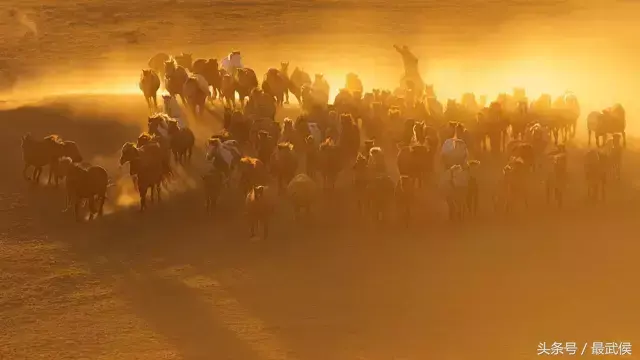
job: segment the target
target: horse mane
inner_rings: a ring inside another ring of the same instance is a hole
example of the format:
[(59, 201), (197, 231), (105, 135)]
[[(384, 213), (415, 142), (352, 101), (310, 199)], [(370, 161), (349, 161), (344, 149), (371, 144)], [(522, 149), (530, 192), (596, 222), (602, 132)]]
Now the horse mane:
[(288, 148), (289, 150), (293, 150), (294, 145), (292, 143), (288, 142), (280, 142), (282, 143), (278, 143), (277, 146), (278, 150), (283, 150)]
[(329, 136), (325, 138), (321, 144), (321, 147), (330, 146), (335, 146), (335, 142), (332, 137)]
[(369, 151), (369, 155), (372, 157), (378, 156), (384, 153), (380, 147), (372, 147)]
[(248, 164), (254, 166), (260, 161), (259, 159), (248, 156), (244, 156), (240, 159), (240, 163), (244, 164)]
[(47, 140), (52, 141), (58, 144), (60, 144), (64, 143), (64, 142), (59, 135), (53, 134), (52, 134), (45, 137), (44, 136), (44, 140)]
[(340, 115), (340, 121), (343, 122), (352, 122), (354, 121), (352, 115), (349, 113), (344, 113)]
[(167, 122), (168, 127), (178, 127), (178, 121), (176, 119), (170, 118), (166, 120)]
[(138, 141), (143, 140), (141, 139), (146, 139), (150, 141), (153, 137), (153, 135), (147, 132), (142, 132), (138, 137)]
[(211, 145), (212, 145), (216, 143), (222, 144), (222, 142), (219, 137), (216, 137), (216, 135), (212, 135), (208, 140), (208, 144)]
[(522, 157), (516, 157), (512, 156), (509, 160), (509, 164), (514, 164), (523, 165), (524, 163), (524, 159), (523, 161)]
[(125, 142), (123, 146), (122, 145), (122, 150), (123, 152), (129, 149), (137, 149), (136, 144), (132, 142)]
[(399, 108), (396, 106), (392, 106), (388, 111), (388, 116), (400, 116), (401, 112)]
[(155, 113), (149, 116), (148, 121), (148, 122), (163, 121), (168, 123), (168, 122), (173, 119), (168, 115), (162, 112), (157, 112), (159, 113)]
[(478, 160), (470, 160), (466, 163), (470, 166), (478, 166), (482, 163)]

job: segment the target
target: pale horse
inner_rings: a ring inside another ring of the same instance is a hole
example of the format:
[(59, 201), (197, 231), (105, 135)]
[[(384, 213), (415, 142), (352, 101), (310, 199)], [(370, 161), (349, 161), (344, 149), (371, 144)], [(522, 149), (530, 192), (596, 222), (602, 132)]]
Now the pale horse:
[(313, 139), (316, 146), (317, 147), (319, 147), (322, 142), (322, 133), (317, 123), (313, 122), (309, 122), (307, 123), (308, 129)]
[(467, 163), (468, 157), (468, 149), (466, 144), (464, 140), (460, 139), (453, 137), (455, 138), (450, 138), (444, 141), (441, 150), (441, 155), (442, 163), (445, 169), (450, 169), (454, 165), (462, 165)]
[(163, 112), (173, 119), (177, 120), (178, 124), (180, 128), (188, 127), (187, 120), (182, 111), (177, 99), (168, 95), (163, 95)]
[(448, 168), (442, 175), (440, 182), (440, 186), (446, 202), (448, 206), (449, 216), (451, 220), (463, 218), (469, 194), (470, 170), (466, 163), (465, 165), (455, 164)]
[(239, 163), (242, 156), (238, 142), (235, 140), (228, 140), (223, 142), (218, 138), (210, 138), (206, 144), (207, 149), (206, 156), (206, 161), (211, 161), (214, 168), (221, 171), (225, 177), (224, 183), (227, 187), (231, 178)]
[(233, 76), (235, 69), (243, 68), (242, 60), (241, 55), (239, 51), (233, 51), (226, 57), (221, 60), (221, 67), (229, 74)]

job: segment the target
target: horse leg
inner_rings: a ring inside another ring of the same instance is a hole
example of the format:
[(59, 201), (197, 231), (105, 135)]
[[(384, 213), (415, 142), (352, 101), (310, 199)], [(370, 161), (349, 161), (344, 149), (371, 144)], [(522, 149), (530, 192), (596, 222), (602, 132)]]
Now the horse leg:
[(140, 208), (139, 211), (142, 212), (146, 209), (146, 200), (147, 190), (147, 186), (141, 186), (143, 187), (139, 187), (140, 204)]
[(42, 167), (35, 167), (33, 173), (33, 180), (35, 184), (39, 184), (42, 171)]
[(473, 191), (473, 215), (475, 216), (477, 215), (479, 200), (479, 196), (478, 191), (479, 190), (475, 189)]
[(93, 220), (94, 216), (95, 213), (97, 212), (95, 208), (96, 206), (95, 196), (91, 196), (89, 199), (89, 215), (88, 219), (89, 221)]
[(50, 163), (49, 166), (49, 171), (47, 185), (49, 186), (51, 185), (53, 176), (55, 172), (55, 169), (53, 163)]
[(546, 183), (546, 200), (547, 206), (550, 202), (551, 194), (551, 185), (549, 180), (547, 180)]
[(81, 221), (80, 214), (80, 209), (81, 199), (77, 197), (76, 196), (74, 208), (74, 213), (76, 221), (79, 222)]
[(250, 228), (250, 238), (254, 238), (255, 236), (256, 224), (257, 226), (256, 221), (255, 219), (251, 219)]
[(563, 192), (561, 188), (556, 187), (555, 191), (555, 195), (558, 205), (559, 208), (562, 208), (563, 204)]
[(261, 220), (263, 227), (263, 239), (267, 239), (269, 235), (269, 221), (267, 217), (265, 215)]
[(157, 111), (158, 107), (157, 102), (157, 94), (154, 94), (153, 97), (153, 102), (154, 106), (153, 110), (154, 112)]
[(591, 146), (591, 139), (592, 131), (590, 130), (588, 130), (588, 146)]
[(155, 185), (153, 185), (153, 184), (149, 186), (150, 192), (150, 203), (155, 203), (155, 193), (154, 189)]
[(104, 206), (106, 198), (106, 193), (100, 195), (100, 200), (98, 210), (98, 216), (103, 216), (104, 214)]
[(24, 165), (22, 174), (24, 179), (28, 181), (32, 179), (27, 175), (27, 170), (29, 169), (30, 165), (25, 163)]

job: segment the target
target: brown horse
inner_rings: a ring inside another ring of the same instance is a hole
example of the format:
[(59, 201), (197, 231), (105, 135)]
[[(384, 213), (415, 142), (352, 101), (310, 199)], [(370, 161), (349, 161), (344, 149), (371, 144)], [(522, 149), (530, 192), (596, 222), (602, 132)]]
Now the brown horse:
[(141, 74), (139, 83), (139, 87), (142, 91), (148, 106), (150, 112), (155, 112), (157, 108), (157, 92), (160, 87), (160, 79), (158, 75), (154, 70), (150, 69), (143, 69)]

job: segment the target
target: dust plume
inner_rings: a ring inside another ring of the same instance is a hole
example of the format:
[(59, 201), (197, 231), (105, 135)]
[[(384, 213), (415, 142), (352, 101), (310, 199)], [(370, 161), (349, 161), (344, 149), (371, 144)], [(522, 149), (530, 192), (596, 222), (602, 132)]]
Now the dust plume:
[(464, 89), (487, 95), (490, 100), (499, 92), (510, 92), (513, 87), (524, 87), (531, 100), (543, 93), (548, 93), (555, 97), (567, 90), (575, 92), (581, 104), (583, 119), (590, 111), (599, 110), (620, 102), (627, 111), (630, 131), (638, 131), (640, 124), (632, 121), (640, 115), (640, 108), (635, 101), (638, 79), (637, 64), (640, 60), (638, 50), (640, 32), (635, 24), (640, 8), (639, 4), (618, 4), (607, 6), (600, 4), (586, 5), (569, 13), (552, 17), (546, 17), (523, 13), (507, 22), (496, 24), (495, 30), (470, 43), (449, 41), (432, 36), (417, 37), (414, 42), (425, 44), (414, 51), (421, 56), (422, 72), (429, 83), (435, 84), (438, 97), (458, 98)]

